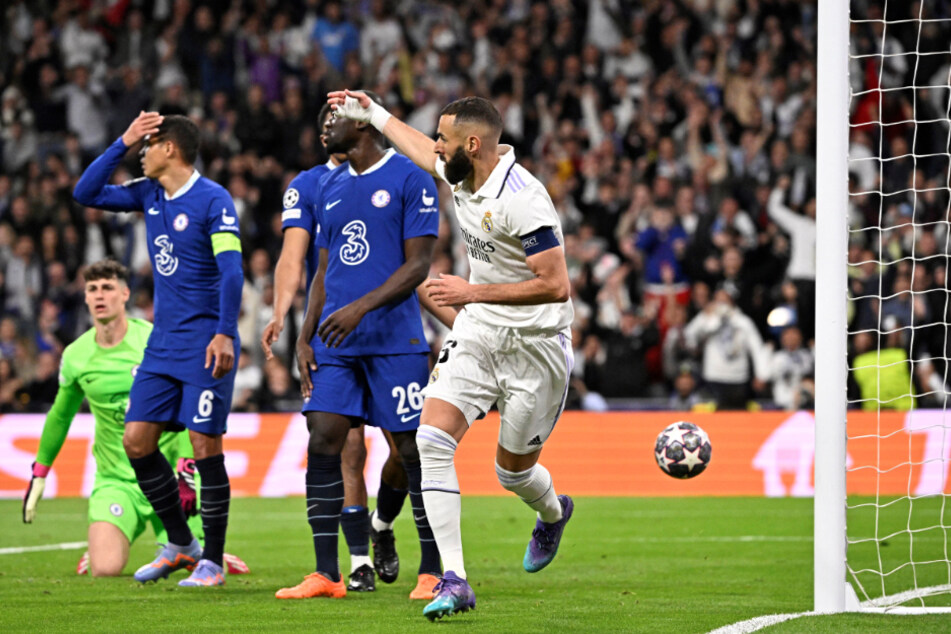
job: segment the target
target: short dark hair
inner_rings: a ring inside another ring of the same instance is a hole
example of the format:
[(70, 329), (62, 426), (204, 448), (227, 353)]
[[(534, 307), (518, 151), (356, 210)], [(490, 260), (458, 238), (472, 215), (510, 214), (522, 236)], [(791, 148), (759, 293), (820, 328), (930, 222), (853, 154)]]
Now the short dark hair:
[(183, 115), (165, 115), (162, 123), (154, 136), (159, 139), (172, 141), (180, 151), (182, 159), (188, 165), (194, 164), (197, 159), (200, 141), (198, 126), (189, 118)]
[(128, 269), (116, 260), (109, 258), (94, 263), (85, 268), (83, 274), (84, 282), (88, 282), (114, 278), (123, 282), (128, 286), (129, 278), (129, 273)]
[(503, 129), (502, 117), (491, 101), (481, 97), (464, 97), (448, 104), (441, 110), (440, 115), (455, 116), (455, 123), (478, 123), (488, 127), (500, 137)]
[(328, 103), (324, 103), (324, 104), (319, 111), (317, 119), (318, 127), (318, 135), (322, 133), (324, 123), (327, 118), (331, 112), (331, 105)]

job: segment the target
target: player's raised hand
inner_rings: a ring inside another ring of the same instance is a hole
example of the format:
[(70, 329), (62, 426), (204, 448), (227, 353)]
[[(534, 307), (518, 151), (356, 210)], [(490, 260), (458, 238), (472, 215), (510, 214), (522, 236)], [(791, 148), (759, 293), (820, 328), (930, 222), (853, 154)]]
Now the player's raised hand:
[(430, 297), (438, 306), (463, 306), (473, 301), (471, 295), (472, 285), (461, 277), (439, 273), (439, 278), (432, 278), (423, 283)]
[(268, 323), (263, 331), (260, 343), (265, 354), (266, 360), (273, 359), (272, 345), (279, 340), (281, 332), (283, 331), (284, 323), (284, 319), (277, 319), (275, 315)]
[(317, 330), (317, 334), (327, 347), (336, 348), (359, 324), (366, 312), (357, 302), (352, 302), (335, 311), (321, 323)]
[(305, 400), (310, 398), (313, 388), (310, 373), (317, 370), (317, 365), (313, 350), (309, 342), (298, 340), (296, 346), (296, 353), (301, 383), (301, 394)]
[(45, 487), (45, 483), (50, 467), (34, 462), (32, 466), (32, 474), (30, 483), (24, 495), (22, 514), (23, 523), (32, 523), (35, 518), (37, 505), (43, 494)]
[(206, 348), (206, 356), (205, 369), (211, 367), (214, 360), (212, 375), (214, 379), (219, 379), (226, 375), (232, 368), (234, 364), (234, 339), (224, 334), (216, 334)]
[(357, 121), (368, 122), (370, 119), (372, 106), (376, 105), (367, 95), (360, 91), (351, 91), (347, 89), (342, 91), (335, 91), (328, 93), (328, 102), (336, 115), (345, 117)]
[(140, 113), (123, 134), (122, 139), (126, 146), (130, 147), (141, 140), (146, 136), (156, 134), (160, 126), (164, 119), (162, 115), (154, 111), (146, 112), (141, 110)]

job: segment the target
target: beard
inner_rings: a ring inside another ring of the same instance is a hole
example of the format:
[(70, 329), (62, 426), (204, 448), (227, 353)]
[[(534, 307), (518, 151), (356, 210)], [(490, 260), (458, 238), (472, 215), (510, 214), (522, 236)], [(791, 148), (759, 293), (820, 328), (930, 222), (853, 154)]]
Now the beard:
[(446, 161), (445, 172), (446, 181), (454, 185), (466, 179), (471, 173), (473, 169), (473, 164), (460, 146), (453, 155)]

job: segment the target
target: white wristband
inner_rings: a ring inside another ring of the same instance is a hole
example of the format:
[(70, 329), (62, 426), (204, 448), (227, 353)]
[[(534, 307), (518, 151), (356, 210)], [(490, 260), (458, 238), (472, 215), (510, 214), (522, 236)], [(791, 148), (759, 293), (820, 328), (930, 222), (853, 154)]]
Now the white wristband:
[(369, 123), (380, 132), (382, 132), (384, 127), (392, 115), (383, 107), (371, 101), (370, 114)]

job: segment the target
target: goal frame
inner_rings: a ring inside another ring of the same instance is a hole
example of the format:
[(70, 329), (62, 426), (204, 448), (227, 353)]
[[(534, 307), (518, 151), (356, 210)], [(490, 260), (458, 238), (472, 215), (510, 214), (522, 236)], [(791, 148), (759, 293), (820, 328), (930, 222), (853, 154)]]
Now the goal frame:
[(860, 603), (855, 591), (847, 579), (846, 483), (847, 397), (847, 343), (848, 203), (850, 81), (849, 77), (850, 35), (850, 0), (824, 0), (818, 3), (816, 160), (817, 165), (816, 320), (814, 503), (814, 613), (833, 613), (853, 611), (899, 614), (950, 613), (951, 607), (872, 607)]

